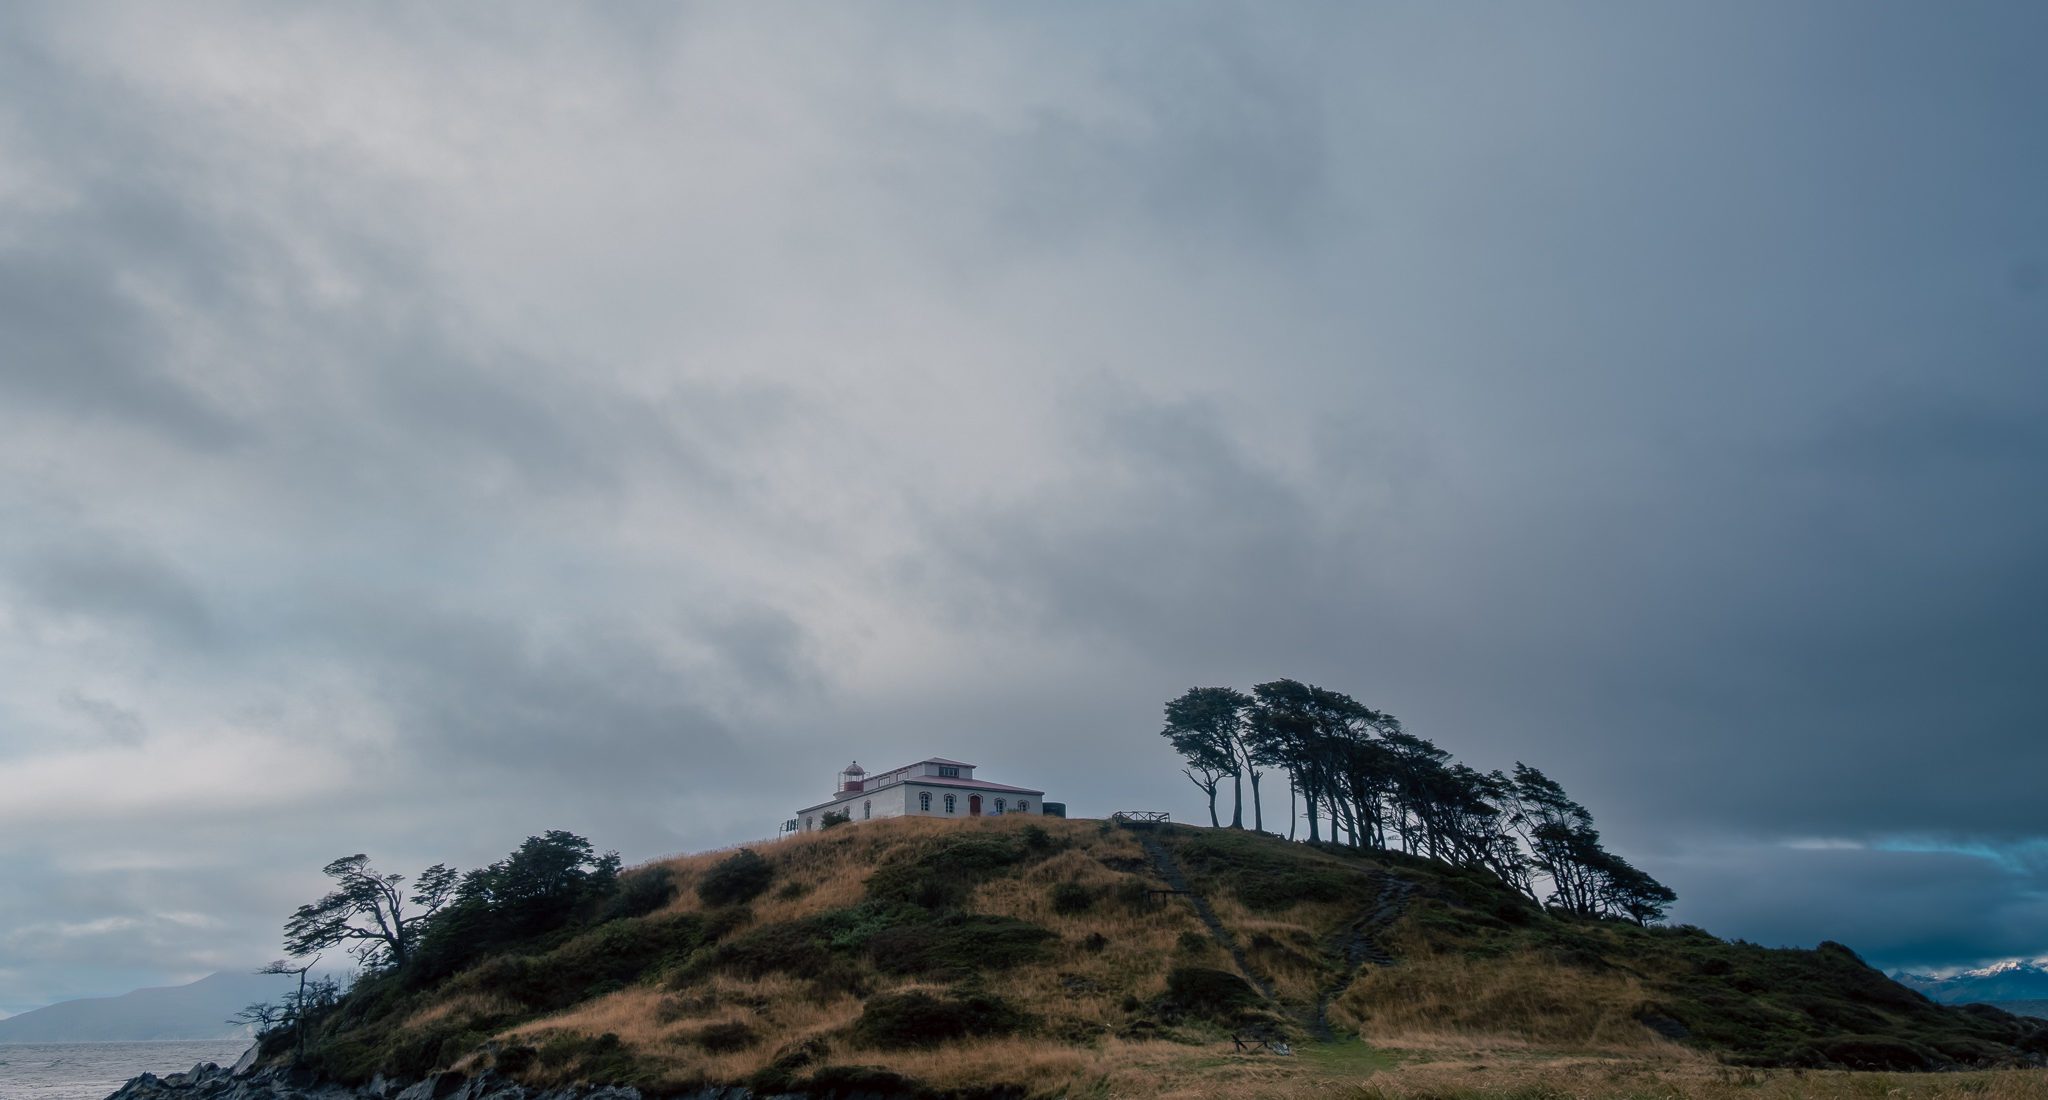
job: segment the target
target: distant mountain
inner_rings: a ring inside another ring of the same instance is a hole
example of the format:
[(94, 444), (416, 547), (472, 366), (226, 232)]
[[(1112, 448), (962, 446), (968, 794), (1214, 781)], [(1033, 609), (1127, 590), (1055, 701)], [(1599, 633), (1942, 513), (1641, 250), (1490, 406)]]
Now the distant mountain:
[(2015, 960), (1941, 977), (1921, 974), (1901, 973), (1894, 976), (1897, 981), (1924, 994), (1937, 1002), (1950, 1004), (2048, 1001), (2048, 965), (2048, 960), (2022, 961)]
[(0, 1019), (0, 1044), (20, 1043), (229, 1039), (249, 1033), (226, 1020), (251, 1002), (281, 999), (297, 983), (295, 978), (247, 973), (221, 972), (182, 986), (139, 989), (120, 996), (66, 1001)]

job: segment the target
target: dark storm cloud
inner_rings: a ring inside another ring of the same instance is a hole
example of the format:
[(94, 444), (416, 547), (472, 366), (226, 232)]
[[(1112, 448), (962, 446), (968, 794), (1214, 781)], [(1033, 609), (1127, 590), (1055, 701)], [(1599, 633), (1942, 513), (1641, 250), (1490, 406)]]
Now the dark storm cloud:
[(489, 861), (535, 830), (573, 827), (633, 858), (762, 836), (852, 756), (879, 767), (936, 751), (1054, 790), (1079, 812), (1195, 805), (1155, 733), (1160, 702), (1190, 685), (1298, 676), (1361, 695), (1480, 767), (1538, 763), (1589, 803), (1616, 845), (1681, 890), (1680, 917), (1768, 943), (1841, 939), (1883, 963), (2043, 953), (2032, 777), (2048, 769), (2032, 688), (2048, 649), (2048, 513), (2032, 501), (2048, 472), (2048, 299), (2027, 273), (2048, 258), (2037, 12), (1987, 6), (1945, 19), (1864, 10), (1497, 13), (1485, 23), (1420, 11), (1328, 9), (1278, 21), (1238, 9), (362, 9), (297, 17), (230, 5), (172, 19), (146, 7), (62, 5), (0, 13), (0, 760), (21, 795), (0, 806), (0, 867), (24, 888), (0, 901), (0, 1010), (262, 960), (327, 858), (363, 849), (396, 869)]
[(1741, 924), (1745, 938), (1768, 945), (1810, 945), (1816, 923), (1833, 929), (1826, 935), (1892, 967), (1934, 967), (1970, 959), (2041, 955), (2040, 929), (2048, 918), (2048, 871), (2038, 858), (2014, 862), (1955, 850), (1886, 850), (1811, 843), (1803, 848), (1709, 852), (1674, 869), (1693, 886), (1692, 917), (1708, 928)]
[[(786, 638), (735, 640), (730, 623), (712, 624), (702, 644), (713, 659), (701, 668), (662, 654), (692, 642), (687, 628), (639, 631), (622, 622), (573, 622), (545, 630), (533, 630), (516, 608), (471, 614), (365, 598), (347, 607), (325, 607), (332, 624), (304, 623), (305, 634), (349, 662), (368, 658), (377, 696), (395, 708), (395, 723), (409, 731), (402, 767), (429, 767), (444, 775), (501, 789), (535, 775), (639, 795), (649, 786), (672, 789), (679, 796), (705, 784), (704, 772), (756, 770), (762, 762), (739, 747), (729, 723), (712, 708), (722, 686), (738, 692), (785, 689), (792, 675), (811, 675), (793, 666)], [(695, 774), (647, 766), (680, 743), (689, 744)]]
[(164, 338), (140, 307), (106, 285), (106, 270), (55, 251), (0, 251), (0, 385), (13, 400), (41, 405), (53, 416), (77, 419), (109, 417), (160, 430), (196, 447), (217, 448), (234, 442), (242, 432), (232, 419), (178, 379), (154, 367)]
[(147, 549), (113, 538), (81, 535), (58, 542), (28, 548), (9, 563), (6, 578), (18, 603), (54, 617), (117, 620), (123, 627), (153, 633), (172, 646), (206, 645), (215, 640), (218, 625), (213, 610), (191, 579)]

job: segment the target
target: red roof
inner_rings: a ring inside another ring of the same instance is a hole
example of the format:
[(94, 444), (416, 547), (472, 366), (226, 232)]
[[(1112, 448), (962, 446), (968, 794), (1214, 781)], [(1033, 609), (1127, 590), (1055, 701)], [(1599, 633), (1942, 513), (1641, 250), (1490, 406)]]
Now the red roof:
[(1037, 790), (979, 780), (931, 776), (915, 776), (906, 778), (901, 782), (952, 787), (970, 788), (1000, 792), (1006, 792), (1028, 794), (1043, 794), (1044, 792)]
[(919, 775), (902, 778), (854, 792), (841, 792), (828, 801), (800, 809), (797, 813), (801, 814), (851, 800), (905, 783), (912, 783), (984, 791), (994, 793), (1009, 793), (1042, 796), (1044, 791), (978, 780)]

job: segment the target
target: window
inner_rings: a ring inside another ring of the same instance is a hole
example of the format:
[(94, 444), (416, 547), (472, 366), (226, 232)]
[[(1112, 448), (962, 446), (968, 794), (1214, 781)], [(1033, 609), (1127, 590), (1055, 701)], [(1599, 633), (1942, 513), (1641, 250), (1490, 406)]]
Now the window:
[(1029, 811), (1029, 805), (1028, 801), (1020, 800), (1017, 806), (1018, 812), (1023, 813)]
[(997, 798), (994, 802), (995, 812), (999, 814), (1005, 811), (1005, 799), (1001, 798)]
[(958, 766), (942, 766), (939, 767), (938, 772), (941, 777), (945, 777), (958, 778), (960, 773)]
[(948, 794), (944, 796), (944, 804), (945, 812), (950, 814), (956, 812), (956, 796), (952, 794)]
[(814, 825), (813, 818), (807, 816), (804, 820), (804, 827), (805, 831), (809, 831), (813, 829)]
[(863, 820), (872, 818), (872, 801), (868, 800), (863, 802)]
[(918, 796), (919, 802), (919, 808), (921, 812), (930, 812), (932, 800), (932, 796), (930, 792), (920, 792)]

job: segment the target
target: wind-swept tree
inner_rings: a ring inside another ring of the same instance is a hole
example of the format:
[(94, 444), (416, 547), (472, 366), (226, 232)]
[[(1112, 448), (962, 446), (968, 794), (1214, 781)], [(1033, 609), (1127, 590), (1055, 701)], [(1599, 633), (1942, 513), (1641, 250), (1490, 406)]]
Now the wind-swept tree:
[(1305, 802), (1312, 843), (1321, 840), (1320, 817), (1325, 810), (1330, 814), (1334, 841), (1339, 824), (1349, 822), (1354, 843), (1358, 842), (1361, 829), (1355, 808), (1345, 799), (1348, 746), (1357, 743), (1363, 725), (1379, 715), (1347, 695), (1285, 678), (1254, 686), (1255, 705), (1250, 715), (1253, 738), (1262, 757), (1285, 767)]
[(1243, 780), (1248, 763), (1246, 730), (1251, 698), (1229, 687), (1196, 687), (1165, 705), (1165, 725), (1161, 732), (1189, 764), (1183, 772), (1209, 795), (1212, 825), (1217, 824), (1215, 800), (1222, 776), (1229, 776), (1233, 783), (1232, 828), (1243, 828)]
[[(1311, 843), (1321, 842), (1327, 816), (1330, 843), (1403, 851), (1457, 866), (1488, 870), (1538, 904), (1586, 917), (1622, 917), (1644, 923), (1660, 920), (1676, 894), (1605, 847), (1588, 811), (1541, 771), (1517, 762), (1513, 775), (1473, 770), (1424, 737), (1405, 731), (1399, 720), (1341, 693), (1288, 678), (1256, 685), (1250, 697), (1228, 688), (1195, 688), (1167, 704), (1166, 735), (1188, 763), (1183, 772), (1209, 796), (1212, 827), (1219, 824), (1215, 801), (1223, 777), (1237, 779), (1232, 827), (1242, 827), (1242, 779), (1252, 780), (1255, 826), (1263, 828), (1257, 781), (1263, 768), (1284, 770), (1290, 786), (1290, 840), (1295, 836), (1295, 798), (1304, 800)], [(1547, 897), (1538, 890), (1538, 875), (1548, 881)]]
[(439, 863), (420, 873), (409, 894), (403, 890), (405, 876), (380, 874), (370, 867), (367, 855), (359, 854), (331, 861), (322, 871), (337, 885), (317, 902), (302, 906), (287, 920), (284, 931), (286, 949), (295, 957), (302, 957), (346, 943), (365, 968), (405, 965), (422, 923), (450, 899), (457, 883), (457, 872)]
[(260, 1039), (277, 1025), (287, 1011), (286, 1004), (271, 1002), (255, 1002), (246, 1006), (225, 1022), (232, 1025), (249, 1027), (256, 1038)]
[[(1509, 794), (1515, 808), (1510, 820), (1529, 846), (1529, 865), (1549, 878), (1553, 888), (1547, 904), (1581, 916), (1617, 916), (1645, 924), (1662, 919), (1668, 905), (1676, 900), (1675, 892), (1604, 847), (1589, 810), (1566, 795), (1561, 785), (1536, 769), (1517, 762)], [(1526, 880), (1518, 884), (1534, 899), (1533, 885)]]
[(621, 862), (617, 851), (598, 853), (587, 838), (561, 830), (530, 837), (504, 859), (464, 874), (451, 902), (425, 925), (418, 949), (419, 969), (428, 974), (451, 973), (483, 952), (561, 923), (579, 908), (598, 903), (616, 890)]
[(1677, 900), (1675, 892), (1612, 852), (1602, 852), (1605, 858), (1601, 867), (1602, 882), (1599, 891), (1599, 902), (1605, 914), (1623, 916), (1640, 925), (1648, 925), (1662, 920), (1669, 905)]

